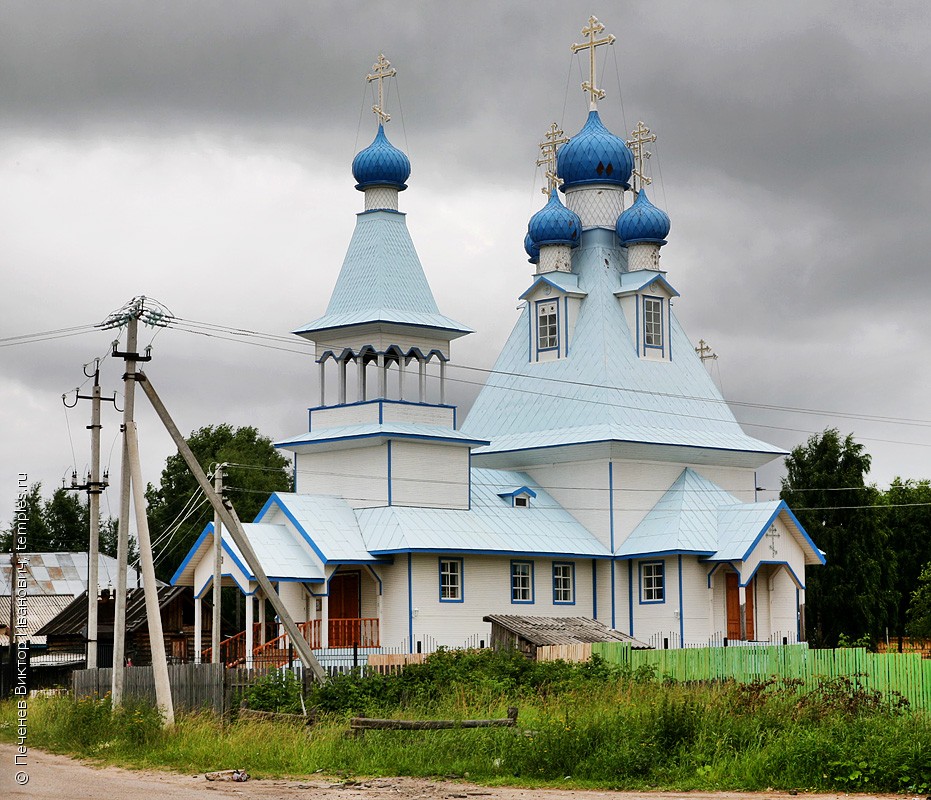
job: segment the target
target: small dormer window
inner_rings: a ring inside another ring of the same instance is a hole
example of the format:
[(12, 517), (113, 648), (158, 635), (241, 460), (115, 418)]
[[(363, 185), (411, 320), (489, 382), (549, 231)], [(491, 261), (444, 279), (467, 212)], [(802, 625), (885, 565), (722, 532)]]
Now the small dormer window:
[(537, 307), (537, 339), (538, 351), (558, 349), (559, 341), (558, 302), (555, 300), (539, 301)]
[(529, 507), (530, 503), (530, 499), (528, 495), (518, 495), (513, 498), (513, 503), (514, 507), (525, 508)]
[(646, 347), (663, 348), (664, 344), (663, 303), (662, 298), (650, 297), (643, 297), (643, 327), (644, 343)]

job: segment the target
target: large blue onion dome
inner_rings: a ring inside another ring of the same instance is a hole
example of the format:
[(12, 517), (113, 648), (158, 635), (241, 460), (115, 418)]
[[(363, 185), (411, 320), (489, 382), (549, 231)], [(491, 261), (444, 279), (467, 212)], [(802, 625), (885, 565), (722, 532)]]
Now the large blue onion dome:
[(557, 191), (553, 189), (545, 206), (531, 217), (528, 228), (528, 235), (538, 250), (540, 246), (560, 244), (575, 247), (579, 244), (582, 228), (581, 220), (575, 212), (569, 209), (560, 201)]
[(372, 144), (358, 153), (352, 161), (352, 173), (357, 182), (356, 189), (361, 191), (367, 188), (377, 186), (387, 186), (402, 190), (407, 188), (406, 183), (411, 171), (410, 162), (406, 154), (391, 144), (385, 135), (383, 125), (379, 124), (378, 131)]
[(592, 184), (615, 184), (627, 189), (633, 167), (633, 155), (623, 140), (610, 132), (603, 124), (597, 111), (592, 109), (583, 128), (557, 152), (557, 173), (563, 182), (562, 187), (564, 191), (579, 185)]
[(669, 216), (662, 210), (653, 205), (648, 198), (645, 190), (641, 188), (633, 204), (620, 215), (617, 221), (616, 230), (619, 239), (626, 244), (646, 242), (664, 245), (671, 225)]
[(524, 248), (529, 258), (529, 262), (532, 264), (539, 264), (540, 251), (539, 247), (535, 244), (528, 230), (524, 240)]

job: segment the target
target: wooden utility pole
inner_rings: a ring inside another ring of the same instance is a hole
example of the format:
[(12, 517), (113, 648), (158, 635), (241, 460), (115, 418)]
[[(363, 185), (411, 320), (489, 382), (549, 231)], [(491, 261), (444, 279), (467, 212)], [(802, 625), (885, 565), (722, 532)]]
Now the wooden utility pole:
[[(88, 669), (98, 668), (98, 645), (99, 555), (99, 541), (100, 495), (108, 485), (108, 475), (100, 476), (100, 424), (101, 392), (99, 381), (99, 359), (95, 359), (93, 375), (88, 374), (86, 364), (84, 370), (85, 376), (94, 378), (92, 395), (83, 395), (76, 389), (74, 404), (68, 405), (63, 394), (63, 401), (67, 407), (74, 407), (79, 399), (88, 399), (92, 401), (91, 412), (91, 424), (87, 426), (91, 433), (91, 460), (90, 471), (84, 484), (77, 484), (77, 474), (73, 472), (71, 489), (87, 491), (88, 498), (89, 526), (88, 567), (88, 608), (86, 665)], [(114, 397), (105, 399), (115, 404), (117, 395), (114, 391)]]
[(178, 448), (179, 453), (185, 461), (193, 476), (225, 526), (234, 542), (250, 568), (260, 589), (272, 604), (304, 666), (312, 672), (316, 680), (322, 683), (326, 680), (326, 674), (314, 655), (309, 644), (293, 620), (287, 608), (269, 580), (236, 514), (228, 507), (214, 490), (197, 460), (151, 383), (143, 373), (138, 373), (138, 382)]
[[(219, 514), (215, 509), (214, 513), (213, 554), (213, 590), (212, 594), (213, 606), (212, 610), (211, 663), (220, 663), (221, 615), (221, 591), (222, 577), (221, 573), (222, 553), (222, 521)], [(224, 470), (227, 464), (216, 464), (214, 472), (214, 490), (219, 497), (223, 498), (223, 484)]]

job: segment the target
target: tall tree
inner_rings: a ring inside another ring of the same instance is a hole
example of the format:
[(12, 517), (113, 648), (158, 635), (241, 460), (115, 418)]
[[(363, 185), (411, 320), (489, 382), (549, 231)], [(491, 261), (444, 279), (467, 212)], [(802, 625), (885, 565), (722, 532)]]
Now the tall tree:
[(883, 503), (881, 492), (865, 482), (872, 458), (850, 434), (843, 438), (837, 429), (827, 429), (822, 434), (811, 436), (805, 445), (796, 447), (786, 459), (787, 475), (783, 480), (781, 496), (793, 509), (817, 546), (826, 552), (827, 564), (807, 572), (806, 616), (809, 639), (817, 646), (834, 647), (842, 633), (852, 640), (866, 635), (877, 641), (890, 619), (893, 607), (892, 568), (888, 547), (889, 531), (884, 518), (886, 511), (877, 507)]
[[(884, 495), (889, 506), (887, 516), (890, 532), (889, 545), (895, 556), (894, 584), (895, 610), (890, 632), (898, 638), (905, 636), (909, 626), (908, 609), (913, 600), (913, 594), (919, 586), (919, 577), (923, 568), (931, 562), (931, 481), (904, 480), (897, 477)], [(931, 570), (927, 576), (931, 580)]]
[(89, 531), (89, 509), (87, 503), (82, 501), (81, 496), (76, 492), (58, 488), (44, 506), (44, 515), (48, 532), (47, 551), (74, 552), (86, 551), (88, 547)]
[(11, 552), (13, 535), (26, 535), (26, 552), (37, 552), (48, 551), (49, 532), (45, 517), (45, 505), (42, 498), (41, 483), (37, 482), (31, 485), (28, 490), (19, 496), (15, 504), (9, 528), (3, 532), (3, 536), (0, 540), (0, 549), (4, 552)]
[(927, 562), (920, 573), (914, 590), (911, 594), (908, 612), (908, 622), (907, 631), (910, 636), (918, 638), (931, 639), (931, 562)]
[[(199, 463), (206, 471), (219, 462), (231, 464), (226, 473), (226, 493), (241, 519), (247, 521), (253, 519), (273, 491), (289, 491), (291, 484), (288, 460), (275, 450), (270, 440), (262, 435), (253, 427), (234, 428), (227, 424), (203, 427), (191, 434), (187, 441)], [(176, 454), (168, 457), (158, 488), (150, 484), (147, 489), (148, 515), (156, 558), (157, 574), (164, 580), (169, 579), (213, 515), (211, 507), (207, 504), (181, 456)]]

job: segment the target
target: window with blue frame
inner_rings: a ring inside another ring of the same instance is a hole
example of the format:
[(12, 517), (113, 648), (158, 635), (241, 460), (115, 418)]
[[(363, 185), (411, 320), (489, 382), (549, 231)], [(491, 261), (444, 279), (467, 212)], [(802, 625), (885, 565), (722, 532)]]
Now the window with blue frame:
[(513, 561), (511, 564), (511, 603), (534, 603), (533, 568), (533, 562), (527, 561)]
[(663, 299), (654, 297), (643, 297), (643, 333), (645, 347), (662, 348), (664, 344)]
[(463, 560), (459, 558), (440, 558), (439, 563), (439, 601), (444, 602), (463, 602)]
[(574, 587), (575, 567), (574, 563), (568, 562), (553, 562), (553, 600), (554, 604), (574, 604), (575, 600)]
[(665, 565), (663, 561), (640, 562), (640, 603), (665, 603)]
[(537, 350), (547, 350), (558, 349), (559, 343), (558, 302), (554, 300), (537, 302)]

